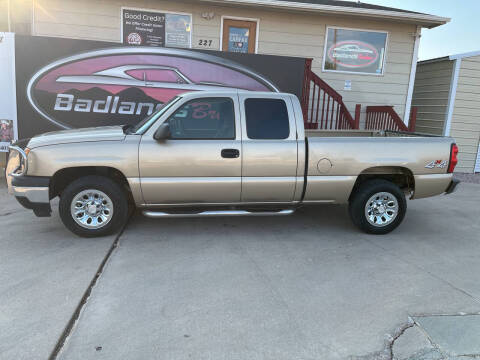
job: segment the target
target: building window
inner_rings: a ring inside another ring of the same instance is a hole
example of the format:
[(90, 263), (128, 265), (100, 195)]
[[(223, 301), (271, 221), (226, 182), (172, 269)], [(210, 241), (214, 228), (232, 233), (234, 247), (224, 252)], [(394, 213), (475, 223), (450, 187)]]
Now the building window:
[(174, 13), (162, 11), (127, 8), (122, 7), (122, 43), (133, 46), (169, 47), (182, 48), (191, 48), (191, 36), (192, 18), (191, 14)]
[(357, 73), (364, 74), (383, 75), (386, 51), (388, 32), (348, 29), (327, 27), (323, 65), (323, 71)]
[(221, 45), (221, 50), (224, 51), (242, 53), (255, 53), (257, 44), (257, 33), (258, 21), (256, 20), (222, 18)]

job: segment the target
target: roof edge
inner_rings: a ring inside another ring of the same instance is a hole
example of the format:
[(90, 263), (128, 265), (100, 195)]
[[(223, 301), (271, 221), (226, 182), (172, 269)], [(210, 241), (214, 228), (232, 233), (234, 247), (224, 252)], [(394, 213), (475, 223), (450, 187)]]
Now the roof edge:
[(420, 65), (432, 63), (443, 61), (447, 61), (451, 60), (449, 56), (444, 56), (442, 57), (441, 57), (429, 59), (418, 61), (418, 65)]
[(475, 51), (457, 54), (453, 55), (449, 55), (435, 58), (418, 61), (418, 64), (425, 64), (443, 61), (447, 60), (451, 61), (470, 57), (479, 56), (480, 56), (480, 50), (476, 51)]
[(475, 51), (463, 53), (458, 54), (454, 55), (450, 55), (449, 58), (451, 60), (455, 60), (464, 58), (468, 57), (479, 56), (480, 54), (480, 49), (479, 51)]
[(379, 17), (414, 22), (428, 28), (433, 28), (450, 22), (450, 18), (418, 13), (406, 13), (387, 10), (365, 9), (343, 6), (325, 5), (305, 3), (301, 3), (292, 1), (264, 0), (199, 0), (203, 2), (225, 3), (239, 5), (252, 5), (279, 8), (321, 12), (331, 12), (346, 15), (356, 15), (372, 17)]

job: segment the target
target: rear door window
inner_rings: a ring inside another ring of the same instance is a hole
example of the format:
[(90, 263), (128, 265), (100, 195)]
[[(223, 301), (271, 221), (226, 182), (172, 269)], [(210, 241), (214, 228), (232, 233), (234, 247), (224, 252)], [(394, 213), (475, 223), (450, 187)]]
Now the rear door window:
[(288, 111), (285, 101), (281, 99), (272, 99), (250, 98), (245, 100), (245, 108), (247, 135), (249, 139), (287, 139), (290, 133)]

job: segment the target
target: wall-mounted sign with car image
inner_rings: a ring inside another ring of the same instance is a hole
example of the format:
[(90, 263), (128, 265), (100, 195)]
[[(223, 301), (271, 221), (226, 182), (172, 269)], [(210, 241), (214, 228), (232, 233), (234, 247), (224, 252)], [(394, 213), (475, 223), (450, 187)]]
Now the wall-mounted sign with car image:
[(171, 47), (184, 48), (191, 48), (191, 14), (185, 14), (171, 13), (159, 11), (127, 8), (122, 8), (122, 43), (133, 46)]
[(328, 27), (327, 31), (323, 69), (325, 71), (347, 72), (380, 75), (384, 74), (384, 64), (387, 41), (387, 32), (359, 30), (344, 29)]
[[(12, 34), (11, 53), (5, 59), (16, 59), (16, 64), (11, 64), (12, 70), (0, 74), (11, 75), (11, 84), (0, 82), (0, 88), (8, 94), (12, 94), (13, 98), (0, 99), (0, 131), (1, 139), (11, 137), (12, 122), (6, 119), (15, 119), (16, 113), (3, 113), (11, 106), (12, 110), (18, 109), (19, 133), (21, 138), (55, 130), (125, 124), (136, 125), (179, 94), (191, 91), (241, 89), (253, 91), (284, 91), (294, 93), (300, 97), (303, 90), (304, 58), (234, 53), (208, 50), (208, 52), (198, 50), (132, 46), (112, 47), (111, 43), (81, 40), (16, 35), (14, 39)], [(214, 124), (222, 105), (212, 104), (197, 104), (192, 113), (192, 117), (207, 116)], [(15, 77), (17, 93), (15, 105)], [(3, 57), (0, 50), (0, 65)], [(15, 132), (17, 122), (13, 122)]]

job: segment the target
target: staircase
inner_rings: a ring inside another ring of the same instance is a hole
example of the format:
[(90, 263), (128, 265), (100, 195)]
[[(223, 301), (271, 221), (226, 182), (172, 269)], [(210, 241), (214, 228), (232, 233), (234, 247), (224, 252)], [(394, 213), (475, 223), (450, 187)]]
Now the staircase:
[[(303, 112), (304, 122), (306, 129), (324, 130), (338, 130), (359, 129), (360, 125), (361, 104), (356, 105), (354, 118), (350, 113), (343, 101), (342, 96), (312, 71), (312, 59), (306, 59), (301, 104)], [(405, 125), (399, 116), (391, 106), (367, 106), (367, 120), (365, 125), (365, 129), (370, 130), (388, 130), (412, 132), (415, 130), (416, 108), (412, 108), (409, 128)]]

